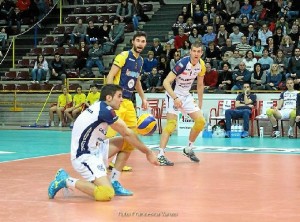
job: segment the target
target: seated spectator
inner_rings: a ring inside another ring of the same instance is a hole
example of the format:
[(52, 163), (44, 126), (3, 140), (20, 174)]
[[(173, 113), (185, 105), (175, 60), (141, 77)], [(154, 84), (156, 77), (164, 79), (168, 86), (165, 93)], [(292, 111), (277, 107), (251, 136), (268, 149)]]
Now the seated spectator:
[(156, 67), (153, 67), (152, 70), (148, 76), (147, 75), (146, 86), (147, 90), (145, 91), (149, 92), (154, 93), (161, 90), (162, 88), (161, 76), (158, 72)]
[(251, 72), (250, 72), (246, 69), (244, 61), (239, 64), (239, 67), (238, 71), (234, 71), (233, 74), (233, 87), (231, 89), (232, 91), (237, 90), (241, 90), (243, 88), (243, 84), (246, 83), (250, 83), (251, 77)]
[(76, 90), (77, 93), (75, 94), (73, 98), (73, 102), (72, 107), (66, 108), (67, 109), (63, 112), (66, 114), (67, 118), (71, 120), (70, 127), (74, 127), (73, 126), (75, 120), (81, 112), (83, 108), (83, 104), (84, 104), (86, 100), (86, 96), (83, 92), (82, 94), (82, 87), (80, 86), (78, 86)]
[(242, 36), (243, 36), (245, 35), (241, 32), (240, 31), (238, 26), (235, 26), (231, 29), (233, 29), (233, 31), (229, 36), (229, 37), (231, 40), (233, 45), (236, 45), (242, 42)]
[(178, 52), (178, 51), (174, 53), (174, 57), (175, 58), (171, 59), (170, 64), (170, 70), (174, 70), (172, 69), (174, 68), (176, 63), (180, 60), (181, 57), (180, 52)]
[(277, 52), (277, 50), (278, 50), (283, 37), (283, 36), (282, 32), (281, 27), (277, 27), (275, 31), (275, 34), (273, 36), (273, 42), (275, 47), (274, 51)]
[(261, 64), (259, 63), (257, 63), (254, 65), (254, 69), (251, 76), (251, 88), (254, 90), (261, 90), (265, 89), (266, 75), (266, 73), (262, 71)]
[(184, 17), (181, 15), (179, 15), (176, 22), (174, 23), (172, 27), (173, 35), (174, 36), (178, 35), (179, 34), (179, 30), (177, 30), (181, 27), (183, 27), (184, 23)]
[[(251, 52), (251, 47), (247, 42), (247, 38), (246, 36), (242, 36), (241, 39), (241, 43), (238, 43), (236, 46), (236, 50), (238, 50), (240, 54), (240, 55), (245, 56), (246, 56), (246, 52), (248, 53), (250, 49)], [(253, 56), (254, 58), (254, 55)]]
[(179, 15), (183, 16), (184, 20), (184, 22), (185, 24), (189, 16), (189, 14), (187, 10), (187, 6), (182, 6), (182, 9)]
[(268, 51), (267, 49), (264, 49), (262, 55), (262, 56), (258, 61), (262, 66), (263, 71), (268, 70), (269, 70), (271, 66), (274, 62), (272, 58), (269, 56)]
[(200, 24), (203, 20), (204, 13), (201, 11), (200, 6), (198, 3), (195, 7), (194, 14), (193, 12), (193, 17), (194, 23), (198, 25), (199, 24)]
[(109, 26), (108, 24), (108, 20), (104, 20), (103, 23), (104, 24), (100, 26), (99, 31), (99, 44), (103, 45), (104, 42), (109, 41), (109, 35), (111, 28), (110, 24)]
[(290, 60), (286, 58), (283, 54), (282, 50), (279, 49), (277, 52), (276, 57), (274, 59), (274, 64), (278, 64), (280, 69), (280, 71), (283, 75), (283, 78), (287, 73), (289, 61)]
[(196, 41), (200, 41), (202, 40), (202, 36), (198, 33), (198, 29), (197, 28), (193, 28), (189, 36), (189, 42), (192, 44), (196, 42)]
[(0, 57), (3, 57), (3, 53), (5, 50), (6, 49), (7, 35), (5, 27), (2, 27), (0, 33), (0, 40), (1, 44)]
[(235, 102), (235, 109), (227, 109), (225, 112), (226, 132), (225, 137), (228, 138), (230, 137), (231, 129), (231, 123), (232, 119), (244, 118), (243, 119), (243, 131), (241, 137), (244, 138), (249, 137), (249, 119), (251, 115), (252, 109), (256, 104), (256, 95), (251, 93), (250, 83), (243, 83), (242, 87), (243, 91), (243, 92), (238, 95)]
[(32, 16), (30, 11), (31, 1), (29, 0), (17, 0), (16, 3), (16, 8), (20, 9), (19, 10), (20, 16), (21, 19), (28, 18), (33, 18), (33, 16)]
[(283, 37), (281, 43), (279, 47), (283, 52), (283, 53), (286, 58), (290, 58), (292, 56), (293, 48), (294, 50), (294, 45), (290, 36), (286, 35), (284, 36)]
[(289, 26), (288, 22), (286, 21), (284, 16), (281, 16), (277, 22), (276, 23), (276, 29), (279, 28), (282, 30), (282, 34), (284, 35), (288, 35), (290, 33)]
[[(186, 4), (187, 12), (188, 17), (194, 16), (197, 5), (197, 0), (191, 0), (191, 1), (187, 6)], [(200, 10), (200, 5), (198, 5), (199, 7)]]
[(241, 21), (239, 25), (239, 28), (240, 32), (241, 32), (245, 35), (247, 35), (249, 26), (249, 19), (245, 16), (244, 15), (241, 19)]
[(213, 31), (213, 26), (209, 25), (208, 27), (207, 25), (207, 33), (203, 35), (202, 40), (202, 44), (206, 46), (207, 47), (209, 46), (207, 45), (211, 42), (214, 42), (216, 37), (216, 35)]
[(296, 7), (294, 2), (292, 1), (294, 0), (289, 0), (287, 1), (288, 7), (288, 9), (286, 14), (288, 19), (290, 20), (295, 17), (298, 17), (299, 15), (299, 8)]
[(167, 43), (164, 45), (164, 49), (163, 53), (166, 57), (168, 62), (172, 61), (171, 60), (172, 58), (173, 60), (174, 54), (176, 51), (176, 49), (172, 47), (172, 44), (171, 43)]
[(21, 25), (22, 21), (21, 12), (19, 8), (17, 6), (12, 13), (11, 18), (8, 22), (8, 33), (13, 34), (14, 34), (12, 30), (12, 25), (14, 25), (14, 23), (17, 27), (17, 33), (20, 33), (21, 31)]
[(240, 10), (240, 4), (238, 0), (226, 0), (225, 4), (226, 8), (226, 9), (228, 16), (232, 16), (237, 17), (238, 14)]
[(282, 73), (281, 75), (280, 70), (278, 64), (272, 64), (270, 70), (271, 71), (267, 71), (266, 78), (265, 89), (268, 90), (277, 90), (279, 89), (279, 85), (282, 79)]
[(103, 64), (103, 60), (102, 55), (103, 57), (103, 52), (102, 48), (100, 48), (98, 41), (96, 41), (93, 43), (93, 47), (89, 49), (88, 54), (88, 56), (86, 66), (90, 71), (92, 71), (92, 67), (95, 65), (97, 66), (99, 70), (100, 76), (101, 78), (103, 75), (104, 69), (105, 69)]
[(252, 11), (252, 6), (253, 5), (249, 4), (249, 0), (244, 0), (244, 5), (242, 5), (242, 7), (240, 9), (240, 18), (244, 17), (245, 16), (249, 19), (250, 19), (250, 15)]
[(288, 135), (289, 138), (292, 138), (294, 134), (293, 131), (294, 126), (295, 122), (296, 114), (295, 110), (296, 106), (297, 98), (298, 91), (294, 90), (294, 81), (290, 78), (286, 80), (286, 82), (287, 90), (281, 93), (280, 96), (279, 100), (277, 104), (277, 107), (272, 107), (268, 109), (266, 113), (272, 125), (273, 129), (273, 131), (271, 137), (275, 138), (280, 137), (280, 132), (277, 124), (278, 120), (283, 119), (288, 119), (290, 120), (289, 124)]
[(11, 19), (12, 14), (15, 8), (15, 5), (13, 1), (9, 0), (3, 0), (2, 2), (1, 0), (0, 7), (0, 20), (4, 20), (8, 23)]
[(35, 83), (39, 84), (44, 76), (45, 78), (46, 76), (46, 75), (49, 70), (48, 66), (48, 62), (45, 59), (43, 55), (39, 54), (37, 57), (37, 61), (36, 59), (33, 70), (31, 71), (32, 79), (31, 83)]
[(253, 20), (258, 21), (263, 10), (263, 6), (261, 2), (261, 0), (256, 0), (255, 3), (255, 4), (252, 10), (252, 18)]
[(163, 83), (164, 80), (169, 73), (170, 71), (170, 62), (169, 62), (164, 54), (162, 54), (159, 59), (159, 63), (157, 68), (158, 70), (158, 72), (161, 76), (161, 82)]
[(288, 64), (288, 74), (286, 76), (287, 78), (291, 78), (294, 82), (294, 86), (293, 87), (297, 90), (299, 90), (300, 88), (300, 48), (295, 48), (294, 52), (294, 56), (291, 57)]
[(213, 68), (214, 68), (218, 69), (217, 68), (221, 59), (220, 55), (221, 57), (220, 51), (216, 46), (215, 48), (215, 44), (214, 42), (210, 42), (208, 45), (208, 48), (206, 50), (206, 62), (208, 62), (212, 64)]
[[(223, 24), (221, 24), (217, 32), (216, 41), (217, 47), (222, 50), (222, 48), (227, 46), (228, 47), (226, 42), (229, 37), (229, 34), (225, 28), (225, 25)], [(231, 41), (230, 42), (230, 46), (232, 46)], [(224, 53), (221, 54), (224, 55), (225, 51)]]
[[(293, 24), (290, 32), (288, 35), (291, 37), (292, 41), (295, 45), (297, 45), (299, 41), (299, 36), (300, 34), (299, 29), (299, 25)], [(298, 21), (297, 19), (296, 21)], [(278, 45), (280, 45), (279, 43)]]
[(132, 5), (132, 19), (134, 27), (134, 30), (139, 30), (139, 22), (142, 21), (146, 22), (149, 21), (149, 17), (145, 14), (142, 6), (139, 1), (140, 0), (133, 0)]
[[(223, 24), (222, 17), (219, 15), (215, 15), (213, 18), (212, 23), (214, 31), (214, 33), (218, 33), (220, 29), (220, 26), (223, 25), (224, 25), (224, 29), (225, 29), (225, 25)], [(213, 7), (212, 5), (212, 9), (216, 9)], [(213, 13), (210, 13), (211, 16)]]
[[(98, 26), (95, 26), (93, 21), (91, 19), (88, 23), (88, 26), (86, 30), (86, 42), (89, 46), (90, 45), (92, 41), (99, 41), (100, 39), (100, 31)], [(80, 43), (82, 41), (81, 39)]]
[(215, 3), (214, 2), (213, 0), (202, 0), (204, 1), (201, 1), (201, 3), (200, 2), (199, 0), (198, 3), (201, 4), (201, 10), (202, 8), (202, 10), (206, 15), (209, 14), (211, 6)]
[(90, 87), (90, 93), (89, 91), (87, 98), (86, 96), (85, 106), (88, 107), (98, 101), (99, 101), (100, 95), (100, 93), (98, 89), (95, 84), (92, 84)]
[(204, 82), (204, 92), (206, 93), (210, 91), (208, 90), (213, 90), (217, 88), (218, 78), (218, 72), (215, 70), (211, 68), (211, 64), (208, 62), (205, 63), (206, 71), (204, 77), (203, 84)]
[(276, 48), (280, 47), (279, 46), (275, 46), (274, 42), (273, 37), (268, 37), (267, 40), (267, 45), (263, 47), (268, 50), (268, 55), (273, 58), (275, 56)]
[(261, 40), (260, 39), (256, 39), (255, 44), (252, 48), (252, 50), (254, 54), (254, 56), (258, 59), (262, 57), (262, 52), (264, 48), (263, 48), (261, 44)]
[(148, 51), (147, 56), (148, 57), (144, 59), (143, 69), (142, 67), (142, 69), (144, 73), (149, 73), (151, 72), (153, 67), (157, 67), (158, 63), (157, 59), (155, 58), (154, 57), (154, 52), (152, 51)]
[(71, 38), (70, 43), (71, 47), (73, 47), (75, 43), (75, 40), (78, 39), (80, 41), (84, 41), (86, 37), (87, 31), (87, 27), (83, 22), (81, 18), (79, 18), (76, 25), (75, 25), (73, 30), (71, 34), (70, 35), (70, 40)]
[(202, 22), (199, 24), (198, 25), (199, 34), (203, 35), (202, 36), (207, 33), (207, 28), (208, 26), (212, 26), (212, 22), (209, 19), (207, 15), (204, 15), (202, 19)]
[(190, 51), (191, 43), (187, 40), (183, 42), (185, 43), (184, 44), (182, 48), (180, 48), (180, 51), (179, 49), (181, 56), (182, 57), (188, 56), (190, 55)]
[(75, 69), (79, 71), (86, 67), (87, 58), (88, 58), (89, 47), (84, 41), (80, 41), (79, 47), (78, 48), (78, 52), (77, 59), (75, 59), (74, 66)]
[(161, 55), (162, 53), (163, 55), (163, 47), (160, 42), (160, 39), (158, 38), (154, 38), (153, 41), (153, 45), (152, 45), (150, 50), (154, 52), (154, 57), (158, 59)]
[(177, 50), (183, 47), (185, 41), (188, 40), (188, 36), (184, 33), (184, 31), (183, 27), (180, 27), (178, 30), (179, 34), (174, 37), (174, 46), (176, 50)]
[(254, 25), (255, 24), (251, 23), (247, 26), (247, 31), (244, 32), (244, 33), (247, 38), (247, 43), (251, 46), (255, 46), (255, 43), (258, 38), (258, 34), (256, 30), (254, 29)]
[(49, 83), (50, 78), (52, 81), (53, 79), (60, 80), (62, 81), (62, 85), (66, 84), (65, 83), (66, 75), (65, 68), (65, 64), (63, 60), (61, 58), (60, 54), (56, 53), (53, 60), (50, 62), (49, 67), (49, 71), (47, 74), (45, 83)]
[(66, 86), (62, 86), (62, 92), (63, 92), (58, 98), (57, 104), (51, 107), (49, 111), (49, 116), (50, 118), (49, 123), (50, 121), (50, 126), (55, 126), (54, 121), (54, 112), (56, 112), (58, 116), (59, 120), (59, 125), (57, 126), (62, 127), (63, 125), (63, 113), (67, 107), (72, 101), (72, 96), (68, 93), (67, 88)]
[(267, 25), (268, 24), (263, 24), (261, 28), (260, 30), (259, 28), (258, 34), (258, 38), (262, 40), (261, 41), (262, 46), (267, 46), (267, 40), (269, 36), (270, 38), (273, 34), (269, 29)]
[(230, 90), (232, 87), (233, 80), (232, 77), (232, 72), (230, 70), (230, 64), (228, 62), (224, 62), (223, 65), (221, 73), (220, 71), (218, 77), (218, 81), (217, 85), (219, 90)]
[(228, 51), (229, 52), (226, 52), (221, 58), (221, 62), (220, 60), (219, 64), (217, 68), (218, 70), (223, 68), (223, 64), (228, 62), (228, 60), (232, 57), (233, 53)]
[(238, 22), (236, 22), (236, 18), (234, 16), (230, 16), (229, 21), (225, 24), (226, 30), (230, 33), (232, 33), (234, 31), (234, 27), (237, 26), (238, 26)]
[(223, 56), (226, 52), (230, 52), (230, 54), (234, 54), (233, 53), (236, 48), (233, 44), (232, 46), (232, 42), (230, 38), (227, 38), (226, 41), (226, 45), (219, 48), (221, 48), (221, 55)]
[(183, 29), (184, 27), (184, 32), (190, 34), (192, 30), (192, 29), (197, 27), (196, 23), (195, 25), (192, 18), (188, 18), (186, 22), (185, 24), (184, 22)]
[(239, 64), (242, 62), (243, 58), (241, 58), (241, 57), (238, 50), (234, 50), (233, 55), (233, 56), (228, 59), (228, 63), (230, 64), (231, 70), (234, 70), (239, 68)]
[(254, 64), (258, 63), (257, 62), (257, 60), (254, 56), (254, 53), (250, 50), (249, 49), (246, 53), (245, 57), (242, 61), (245, 63), (246, 67), (247, 70), (251, 72), (253, 72), (254, 68)]
[(116, 16), (119, 18), (120, 22), (130, 23), (132, 20), (132, 4), (127, 2), (129, 1), (127, 0), (121, 0), (121, 3), (119, 3), (116, 12)]
[(120, 22), (118, 18), (116, 18), (115, 20), (114, 18), (114, 23), (109, 33), (109, 39), (112, 44), (114, 44), (115, 47), (115, 49), (118, 44), (123, 42), (125, 38), (125, 28), (123, 24), (120, 24)]

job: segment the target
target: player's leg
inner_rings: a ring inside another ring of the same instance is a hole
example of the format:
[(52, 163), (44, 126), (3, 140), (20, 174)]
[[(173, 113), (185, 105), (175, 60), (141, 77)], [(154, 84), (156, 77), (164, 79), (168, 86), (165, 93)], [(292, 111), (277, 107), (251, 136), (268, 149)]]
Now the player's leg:
[(68, 119), (72, 121), (74, 121), (73, 117), (72, 117), (71, 113), (74, 109), (74, 107), (69, 107), (71, 108), (67, 108), (64, 112)]
[(62, 126), (63, 120), (63, 112), (65, 108), (63, 107), (58, 107), (56, 113), (57, 111), (57, 114), (59, 118), (59, 126)]
[(55, 106), (52, 106), (49, 110), (50, 125), (50, 126), (54, 126), (54, 112), (56, 112), (57, 108), (56, 104)]
[(289, 118), (289, 123), (288, 136), (289, 138), (293, 138), (294, 136), (294, 129), (296, 117), (296, 111), (295, 109), (291, 109), (288, 111), (287, 109), (287, 113), (289, 114), (286, 114), (286, 116), (283, 115), (283, 119), (284, 118), (288, 115), (288, 117), (286, 118)]
[(278, 128), (277, 121), (278, 120), (282, 118), (281, 113), (279, 110), (271, 108), (269, 108), (266, 112), (267, 115), (269, 120), (270, 120), (273, 130), (271, 131), (273, 131), (271, 137), (276, 138), (280, 136), (280, 132)]

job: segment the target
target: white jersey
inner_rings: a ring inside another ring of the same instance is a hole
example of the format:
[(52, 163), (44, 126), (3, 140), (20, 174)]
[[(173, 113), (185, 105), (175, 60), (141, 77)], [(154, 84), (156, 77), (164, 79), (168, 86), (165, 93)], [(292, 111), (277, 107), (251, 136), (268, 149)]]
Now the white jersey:
[(99, 151), (98, 150), (100, 146), (106, 139), (106, 134), (108, 125), (112, 124), (119, 119), (112, 107), (108, 106), (105, 102), (101, 101), (95, 103), (88, 108), (82, 113), (78, 117), (75, 122), (73, 127), (71, 141), (71, 159), (73, 160), (79, 157), (84, 154), (92, 154)]
[(287, 91), (282, 92), (280, 95), (280, 99), (284, 100), (283, 101), (282, 109), (295, 109), (296, 107), (297, 96), (298, 92), (297, 90), (291, 91), (285, 90)]
[(193, 83), (198, 76), (204, 76), (206, 71), (205, 65), (203, 60), (201, 58), (199, 61), (196, 65), (193, 66), (190, 61), (190, 56), (186, 56), (178, 61), (172, 71), (176, 76), (176, 78), (173, 84), (173, 89), (176, 95), (181, 96), (186, 96), (191, 93), (189, 92), (193, 84)]

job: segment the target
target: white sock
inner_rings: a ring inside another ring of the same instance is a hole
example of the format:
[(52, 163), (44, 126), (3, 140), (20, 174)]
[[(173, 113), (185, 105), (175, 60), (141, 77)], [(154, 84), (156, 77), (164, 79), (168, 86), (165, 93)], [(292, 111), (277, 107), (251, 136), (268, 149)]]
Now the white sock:
[(189, 141), (188, 145), (189, 146), (185, 147), (185, 150), (187, 153), (191, 151), (193, 147), (194, 142)]
[(118, 154), (116, 154), (112, 160), (111, 162), (114, 164), (115, 164), (116, 160)]
[(118, 181), (120, 177), (121, 174), (122, 173), (114, 168), (113, 169), (111, 173), (111, 182)]
[(165, 152), (164, 150), (166, 149), (163, 148), (159, 148), (159, 150), (158, 157), (163, 156), (164, 156)]
[(68, 177), (66, 181), (67, 188), (68, 187), (74, 187), (75, 189), (75, 185), (78, 180), (78, 179), (70, 177)]

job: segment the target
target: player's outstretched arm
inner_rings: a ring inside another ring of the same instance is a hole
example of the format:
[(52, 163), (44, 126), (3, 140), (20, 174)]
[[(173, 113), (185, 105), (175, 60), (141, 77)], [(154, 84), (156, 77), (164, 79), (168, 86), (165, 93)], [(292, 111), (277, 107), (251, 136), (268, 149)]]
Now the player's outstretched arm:
[(146, 145), (142, 143), (138, 137), (132, 130), (128, 128), (123, 120), (119, 119), (116, 122), (111, 125), (110, 125), (112, 129), (116, 131), (127, 141), (132, 145), (145, 154), (146, 154), (147, 160), (151, 163), (158, 166), (159, 164), (155, 155)]

